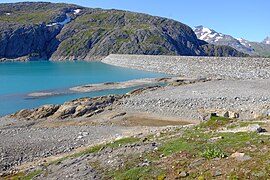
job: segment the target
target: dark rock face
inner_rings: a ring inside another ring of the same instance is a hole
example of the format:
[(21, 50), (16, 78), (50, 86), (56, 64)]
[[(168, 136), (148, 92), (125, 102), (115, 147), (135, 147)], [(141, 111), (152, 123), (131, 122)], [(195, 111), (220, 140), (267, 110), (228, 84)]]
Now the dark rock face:
[[(11, 28), (5, 29), (1, 31), (2, 33), (0, 39), (0, 58), (15, 58), (23, 56), (32, 56), (42, 58), (46, 58), (50, 57), (50, 55), (54, 50), (53, 46), (48, 46), (52, 41), (56, 41), (55, 37), (61, 30), (61, 26), (46, 27), (46, 25), (43, 24), (39, 25), (33, 25), (25, 26), (27, 25), (20, 26), (22, 25), (17, 25)], [(0, 26), (3, 27), (1, 22)]]
[(238, 51), (235, 49), (229, 46), (223, 46), (225, 45), (217, 46), (216, 46), (212, 44), (206, 44), (201, 46), (203, 49), (205, 53), (207, 53), (208, 56), (223, 57), (248, 57), (249, 55), (242, 52)]
[[(12, 59), (26, 57), (29, 59), (43, 59), (62, 60), (66, 59), (73, 60), (89, 60), (106, 56), (110, 54), (136, 54), (159, 55), (176, 55), (199, 56), (207, 56), (208, 52), (201, 47), (195, 34), (191, 28), (184, 24), (173, 20), (144, 14), (117, 10), (107, 10), (86, 8), (74, 5), (64, 4), (42, 3), (28, 3), (0, 4), (0, 59)], [(63, 22), (68, 19), (70, 20), (62, 24), (59, 22)]]

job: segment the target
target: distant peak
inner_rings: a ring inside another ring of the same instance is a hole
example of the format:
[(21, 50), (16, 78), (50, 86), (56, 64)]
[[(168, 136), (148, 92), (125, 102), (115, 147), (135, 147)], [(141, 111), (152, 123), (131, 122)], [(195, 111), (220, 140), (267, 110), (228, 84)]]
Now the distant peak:
[(262, 43), (266, 44), (270, 44), (270, 37), (268, 35), (263, 41)]
[(199, 26), (195, 26), (194, 29), (200, 29), (204, 27), (205, 26), (200, 25)]

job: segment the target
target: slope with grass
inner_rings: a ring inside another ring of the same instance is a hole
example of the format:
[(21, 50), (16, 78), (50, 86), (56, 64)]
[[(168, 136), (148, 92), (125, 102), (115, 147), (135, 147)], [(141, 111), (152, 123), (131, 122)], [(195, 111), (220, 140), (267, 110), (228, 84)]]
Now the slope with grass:
[(4, 176), (3, 179), (16, 178), (36, 177), (34, 179), (48, 179), (60, 177), (87, 179), (85, 178), (99, 179), (179, 179), (177, 178), (190, 179), (265, 179), (269, 177), (270, 169), (269, 162), (270, 158), (269, 144), (270, 140), (269, 135), (254, 131), (252, 132), (246, 131), (234, 133), (224, 132), (220, 132), (220, 130), (229, 129), (242, 126), (246, 126), (256, 123), (260, 123), (262, 127), (269, 128), (270, 123), (268, 118), (244, 121), (238, 119), (234, 119), (212, 116), (209, 121), (200, 124), (195, 126), (177, 127), (168, 128), (158, 133), (145, 134), (135, 137), (125, 138), (106, 144), (97, 145), (77, 153), (49, 162), (30, 170)]

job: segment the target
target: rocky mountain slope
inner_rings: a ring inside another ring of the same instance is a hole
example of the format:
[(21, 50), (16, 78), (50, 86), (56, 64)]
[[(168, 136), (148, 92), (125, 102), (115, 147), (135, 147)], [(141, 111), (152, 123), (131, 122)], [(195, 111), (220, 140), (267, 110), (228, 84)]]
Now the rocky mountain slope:
[(226, 45), (215, 45), (211, 43), (207, 43), (206, 41), (200, 40), (199, 41), (201, 46), (203, 50), (208, 56), (225, 57), (229, 56), (234, 57), (245, 57), (249, 56), (248, 53), (245, 53), (237, 50), (230, 46)]
[(197, 26), (193, 29), (199, 39), (218, 46), (223, 46), (221, 45), (229, 46), (239, 51), (250, 55), (257, 56), (262, 56), (266, 57), (270, 56), (270, 40), (268, 36), (263, 42), (253, 42), (246, 40), (242, 38), (236, 38), (230, 35), (223, 34), (215, 31), (215, 30), (202, 26)]
[[(18, 3), (0, 4), (0, 58), (2, 59), (51, 59), (56, 60), (69, 59), (74, 60), (78, 59), (85, 60), (97, 59), (110, 54), (142, 54), (161, 55), (163, 54), (170, 55), (206, 56), (209, 53), (201, 45), (192, 29), (186, 25), (176, 21), (164, 18), (143, 14), (117, 10), (109, 10), (86, 8), (75, 5), (46, 3), (44, 2), (36, 3), (27, 2), (23, 3)], [(216, 54), (211, 53), (211, 55), (233, 56), (235, 53), (231, 54), (226, 53)]]

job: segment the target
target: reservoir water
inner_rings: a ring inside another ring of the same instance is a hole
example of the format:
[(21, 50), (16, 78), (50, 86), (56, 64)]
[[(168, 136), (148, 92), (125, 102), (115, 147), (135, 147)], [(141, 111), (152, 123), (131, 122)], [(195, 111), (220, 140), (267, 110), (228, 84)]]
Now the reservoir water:
[(166, 76), (164, 74), (135, 70), (113, 66), (98, 62), (72, 61), (61, 62), (43, 61), (35, 61), (23, 63), (16, 62), (8, 63), (0, 63), (0, 116), (6, 115), (17, 111), (21, 109), (34, 108), (46, 104), (59, 104), (64, 102), (70, 100), (82, 97), (91, 97), (109, 94), (122, 94), (132, 90), (132, 88), (126, 89), (95, 92), (88, 93), (68, 94), (57, 96), (30, 98), (27, 94), (40, 91), (64, 91), (70, 87), (81, 85), (108, 82), (116, 82), (142, 78), (150, 78)]

